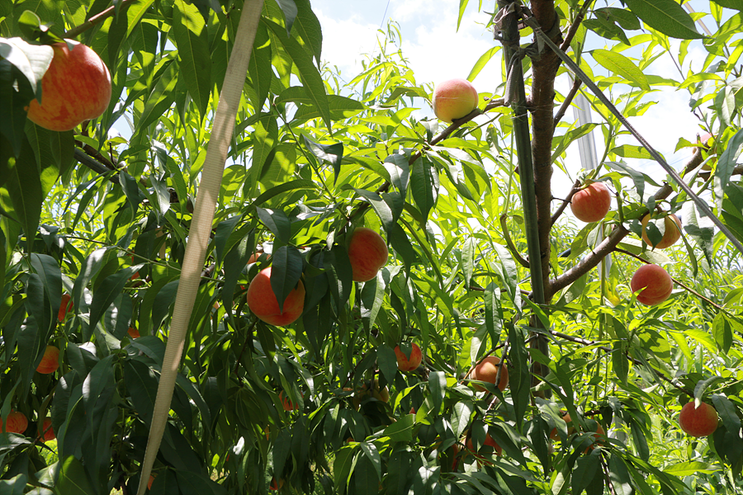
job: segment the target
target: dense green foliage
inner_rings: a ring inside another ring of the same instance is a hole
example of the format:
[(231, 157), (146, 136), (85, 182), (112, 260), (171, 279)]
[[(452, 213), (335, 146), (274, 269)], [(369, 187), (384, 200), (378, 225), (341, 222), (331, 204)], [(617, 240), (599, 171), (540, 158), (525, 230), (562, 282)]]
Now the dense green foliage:
[[(282, 493), (547, 494), (730, 493), (743, 488), (742, 382), (743, 284), (741, 254), (705, 221), (673, 182), (665, 196), (653, 196), (662, 183), (636, 169), (648, 150), (625, 143), (619, 121), (588, 94), (602, 120), (579, 127), (560, 120), (551, 144), (553, 164), (574, 179), (604, 179), (617, 198), (604, 221), (580, 226), (566, 216), (538, 219), (550, 231), (547, 252), (551, 284), (578, 273), (541, 307), (531, 302), (523, 200), (518, 174), (511, 109), (496, 101), (505, 94), (505, 82), (492, 94), (480, 91), (482, 114), (447, 130), (434, 120), (416, 120), (414, 110), (429, 103), (432, 86), (415, 78), (399, 49), (399, 33), (392, 24), (364, 71), (347, 84), (322, 64), (322, 30), (308, 0), (266, 0), (221, 188), (211, 241), (151, 492), (183, 495), (267, 493), (272, 480), (282, 480)], [(0, 433), (0, 493), (81, 494), (136, 493), (200, 174), (242, 4), (241, 0), (15, 0), (0, 3), (0, 324), (0, 416), (21, 410), (31, 421), (26, 434)], [(715, 32), (701, 43), (692, 18), (673, 0), (624, 0), (625, 7), (591, 1), (568, 50), (629, 117), (652, 111), (651, 90), (670, 87), (687, 93), (701, 128), (716, 136), (704, 149), (690, 136), (679, 136), (679, 145), (695, 152), (684, 178), (743, 241), (743, 187), (738, 157), (741, 146), (743, 1), (707, 1), (704, 20)], [(28, 123), (24, 110), (40, 77), (38, 48), (16, 40), (48, 42), (115, 4), (115, 13), (76, 36), (100, 55), (111, 71), (115, 98), (102, 118), (61, 134)], [(250, 280), (266, 265), (279, 274), (273, 287), (280, 300), (302, 279), (307, 291), (303, 316), (288, 328), (268, 326), (251, 315), (244, 296)], [(390, 245), (390, 261), (372, 282), (353, 283), (347, 252), (349, 233), (360, 225), (380, 231)], [(669, 300), (652, 308), (638, 304), (628, 285), (639, 258), (664, 265), (678, 282)], [(683, 240), (670, 249), (651, 251), (640, 239), (640, 218), (657, 206), (683, 216)], [(713, 436), (696, 439), (685, 435), (676, 424), (681, 405), (695, 398), (714, 404), (722, 421)], [(473, 365), (492, 352), (506, 361), (511, 381), (506, 391), (476, 392), (465, 378)], [(564, 162), (567, 146), (596, 127), (603, 133), (601, 168), (579, 174)], [(424, 350), (424, 364), (414, 372), (398, 372), (394, 347), (413, 340)], [(619, 238), (606, 271), (580, 267), (600, 238)], [(578, 18), (584, 2), (554, 1), (564, 35)], [(46, 376), (35, 372), (48, 343), (61, 348), (60, 369)], [(486, 70), (507, 76), (498, 48), (481, 57), (469, 79)], [(680, 73), (662, 77), (643, 73), (660, 55), (674, 58)], [(683, 72), (689, 47), (702, 47), (708, 55), (701, 73)], [(51, 416), (57, 442), (34, 441), (46, 416)], [(60, 322), (57, 317), (63, 293), (72, 295), (73, 307)], [(389, 388), (389, 402), (361, 390), (375, 385)], [(557, 211), (568, 192), (555, 190), (556, 199), (536, 196)], [(583, 53), (586, 36), (606, 47)], [(285, 412), (279, 393), (300, 407)], [(527, 84), (532, 84), (532, 62), (523, 62)], [(532, 344), (541, 337), (549, 342), (547, 354)], [(560, 417), (566, 410), (575, 421), (572, 429)], [(484, 445), (489, 434), (503, 451)], [(524, 46), (533, 38), (530, 29), (522, 32)], [(553, 3), (533, 0), (533, 11)], [(608, 436), (594, 437), (598, 422)]]

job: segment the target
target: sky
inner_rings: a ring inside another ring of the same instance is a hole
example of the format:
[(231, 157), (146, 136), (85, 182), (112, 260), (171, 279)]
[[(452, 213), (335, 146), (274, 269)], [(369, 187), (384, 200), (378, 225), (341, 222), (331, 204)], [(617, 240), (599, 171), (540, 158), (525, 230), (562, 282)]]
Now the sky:
[[(379, 0), (375, 1), (347, 0), (312, 0), (312, 8), (320, 21), (323, 33), (323, 61), (340, 68), (343, 79), (349, 80), (359, 73), (364, 55), (377, 52), (379, 31), (390, 19), (400, 24), (402, 53), (409, 61), (419, 84), (435, 82), (453, 78), (466, 78), (481, 55), (495, 44), (489, 31), (485, 27), (490, 15), (476, 11), (480, 0), (470, 0), (458, 32), (456, 28), (459, 0)], [(643, 116), (630, 119), (640, 133), (678, 169), (690, 156), (692, 152), (686, 148), (674, 153), (679, 137), (694, 141), (697, 133), (701, 133), (698, 120), (689, 110), (687, 91), (666, 90), (652, 93), (650, 99), (659, 103)], [(501, 83), (500, 64), (491, 62), (474, 80), (475, 87), (482, 92), (491, 92)], [(649, 72), (680, 80), (681, 76), (668, 57), (661, 57), (649, 67)], [(701, 67), (707, 54), (700, 45), (691, 45), (686, 67)], [(637, 163), (634, 159), (632, 164), (657, 179), (663, 179), (665, 175), (660, 166), (652, 162)], [(578, 172), (580, 161), (575, 147), (569, 151), (567, 160), (573, 173)], [(570, 180), (557, 173), (553, 188), (556, 192), (570, 187)], [(594, 34), (589, 34), (588, 48), (603, 48), (608, 42)], [(569, 81), (563, 76), (557, 83), (557, 89), (564, 94), (569, 88)], [(490, 11), (495, 8), (496, 0), (482, 1), (482, 11)], [(417, 117), (432, 116), (430, 108), (422, 108)], [(691, 5), (700, 12), (705, 2), (692, 0)], [(600, 134), (595, 130), (599, 154), (603, 151)], [(708, 16), (706, 23), (714, 32), (714, 20)], [(630, 135), (625, 142), (629, 144), (638, 144)], [(622, 7), (617, 1), (609, 1), (610, 6)], [(569, 111), (564, 120), (574, 119), (573, 113)], [(599, 122), (600, 117), (594, 111), (593, 122)], [(597, 0), (597, 6), (605, 6), (605, 0)]]

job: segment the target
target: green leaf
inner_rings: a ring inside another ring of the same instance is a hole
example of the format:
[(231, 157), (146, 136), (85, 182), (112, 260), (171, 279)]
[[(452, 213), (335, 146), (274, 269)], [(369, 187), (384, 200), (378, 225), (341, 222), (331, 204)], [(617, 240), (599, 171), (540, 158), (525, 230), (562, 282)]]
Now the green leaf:
[(405, 198), (407, 190), (409, 177), (410, 173), (408, 159), (405, 155), (394, 153), (386, 157), (383, 164), (390, 177), (390, 183), (397, 188), (401, 196)]
[(410, 182), (413, 198), (425, 221), (427, 221), (430, 212), (435, 206), (438, 198), (439, 182), (439, 177), (438, 172), (430, 159), (424, 157), (415, 161), (412, 166)]
[(552, 160), (555, 161), (569, 146), (574, 141), (588, 134), (598, 125), (593, 123), (588, 123), (568, 131), (562, 136), (556, 136), (553, 140), (553, 147)]
[(41, 213), (41, 205), (44, 197), (38, 168), (30, 144), (27, 139), (23, 139), (21, 152), (11, 169), (7, 189), (16, 214), (26, 235), (27, 239), (33, 239), (36, 234)]
[(95, 327), (107, 309), (115, 300), (120, 294), (132, 275), (138, 271), (143, 265), (137, 264), (123, 269), (105, 278), (100, 284), (94, 293), (90, 309), (89, 324), (84, 328), (83, 339), (88, 340), (92, 334)]
[(649, 26), (670, 37), (682, 39), (700, 39), (704, 37), (696, 31), (695, 25), (693, 20), (675, 0), (624, 0), (630, 10)]
[(457, 32), (459, 28), (466, 8), (469, 0), (459, 0), (459, 9), (457, 21)]
[(317, 65), (320, 66), (321, 62), (323, 37), (320, 22), (312, 10), (309, 0), (295, 0), (297, 8), (297, 15), (292, 28), (299, 36), (311, 49)]
[(279, 303), (279, 310), (283, 312), (283, 305), (285, 300), (289, 295), (297, 286), (300, 280), (303, 269), (303, 258), (297, 247), (284, 245), (278, 248), (272, 255), (271, 286), (274, 293)]
[(720, 417), (726, 429), (731, 432), (738, 432), (741, 427), (741, 421), (737, 413), (737, 410), (733, 403), (725, 396), (718, 394), (713, 394), (711, 397), (716, 410)]
[(288, 37), (283, 27), (272, 21), (263, 18), (263, 21), (269, 28), (287, 51), (296, 66), (303, 84), (314, 105), (318, 110), (328, 130), (331, 130), (331, 122), (330, 111), (324, 83), (317, 68), (312, 62), (312, 56), (293, 38)]
[(428, 387), (433, 404), (433, 412), (438, 413), (440, 409), (446, 394), (447, 384), (446, 375), (440, 371), (434, 371), (429, 374), (428, 383)]
[(183, 0), (176, 0), (173, 21), (173, 36), (178, 49), (178, 57), (183, 73), (188, 75), (183, 78), (190, 94), (203, 120), (205, 116), (211, 93), (211, 55), (205, 22), (195, 5), (188, 4)]
[(344, 148), (342, 142), (335, 143), (331, 145), (324, 145), (313, 141), (303, 134), (302, 136), (306, 146), (313, 155), (320, 160), (329, 162), (333, 167), (335, 177), (333, 183), (337, 182), (340, 171), (343, 155)]
[(283, 243), (289, 243), (291, 236), (291, 222), (284, 212), (285, 211), (269, 209), (256, 208), (256, 211), (259, 218), (274, 235)]
[(123, 367), (124, 377), (127, 389), (133, 406), (148, 427), (151, 423), (154, 404), (158, 386), (158, 375), (148, 366), (141, 361), (134, 359), (126, 361)]
[(731, 326), (724, 313), (719, 312), (715, 317), (712, 323), (712, 332), (717, 344), (722, 351), (727, 354), (732, 346), (733, 338), (733, 334)]
[(40, 83), (52, 60), (54, 53), (51, 46), (43, 45), (32, 45), (17, 37), (5, 39), (0, 38), (0, 58), (4, 58), (18, 70), (26, 79), (36, 98), (41, 100), (42, 96)]
[(664, 469), (666, 474), (683, 478), (689, 476), (698, 476), (698, 474), (709, 474), (720, 471), (719, 469), (705, 463), (697, 461), (686, 462), (678, 463)]
[(78, 459), (73, 456), (69, 456), (61, 462), (58, 479), (55, 488), (57, 493), (68, 495), (97, 495), (97, 493), (92, 487), (83, 466)]
[(393, 383), (398, 370), (396, 354), (392, 348), (385, 344), (381, 344), (377, 350), (377, 357), (379, 369), (385, 379), (389, 383)]
[(743, 0), (711, 0), (715, 3), (723, 7), (732, 9), (743, 10)]
[(489, 49), (484, 53), (480, 57), (472, 68), (467, 78), (468, 81), (473, 81), (481, 71), (496, 54), (501, 50), (501, 46), (497, 46)]
[(579, 458), (576, 463), (572, 475), (572, 494), (579, 495), (593, 482), (594, 478), (601, 475), (599, 467), (599, 458), (594, 455), (584, 455)]
[(609, 478), (613, 487), (615, 495), (632, 495), (634, 492), (630, 479), (630, 477), (627, 466), (622, 458), (615, 452), (611, 452), (608, 468), (609, 472)]
[(642, 89), (649, 92), (651, 89), (646, 77), (642, 71), (628, 58), (616, 52), (602, 49), (596, 49), (591, 52), (594, 60), (612, 73), (619, 75), (625, 79), (638, 85)]
[(403, 442), (407, 443), (412, 441), (415, 423), (415, 415), (411, 414), (407, 414), (402, 416), (394, 423), (386, 428), (383, 433), (384, 436), (390, 437), (392, 442)]
[(176, 475), (181, 495), (227, 495), (227, 490), (221, 485), (212, 480), (204, 474), (199, 472), (194, 472), (187, 470), (176, 470)]
[(715, 192), (721, 203), (725, 191), (728, 187), (735, 167), (739, 149), (743, 143), (743, 129), (741, 129), (728, 141), (726, 149), (721, 154), (716, 168), (714, 181), (715, 185)]

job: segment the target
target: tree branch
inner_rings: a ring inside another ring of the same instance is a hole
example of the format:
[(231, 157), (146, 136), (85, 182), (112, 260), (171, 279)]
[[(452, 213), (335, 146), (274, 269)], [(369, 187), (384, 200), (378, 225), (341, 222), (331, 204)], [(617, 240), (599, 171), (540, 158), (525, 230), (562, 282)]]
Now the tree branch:
[(572, 41), (586, 14), (589, 7), (593, 4), (594, 0), (586, 0), (581, 8), (581, 9), (573, 22), (570, 27), (561, 46), (561, 50), (565, 51), (569, 48)]
[(525, 268), (529, 269), (529, 263), (521, 255), (518, 251), (509, 234), (506, 222), (507, 218), (506, 214), (500, 215), (500, 222), (502, 227), (504, 239), (505, 239), (507, 246), (511, 253), (519, 264)]
[(554, 118), (554, 128), (561, 121), (568, 108), (569, 108), (577, 93), (582, 84), (582, 80), (576, 78), (573, 83), (572, 87)]
[[(65, 38), (73, 38), (102, 22), (106, 19), (114, 14), (116, 7), (115, 5), (104, 10), (83, 23), (67, 31), (64, 35)], [(133, 3), (138, 0), (122, 0), (119, 4), (119, 9), (129, 4)], [(123, 13), (120, 9), (119, 13)]]
[(571, 284), (590, 270), (598, 265), (603, 259), (607, 255), (614, 250), (619, 243), (630, 232), (623, 225), (617, 225), (609, 236), (604, 239), (594, 250), (574, 266), (556, 278), (549, 282), (549, 290), (553, 294)]
[(554, 226), (554, 224), (565, 210), (567, 205), (571, 203), (571, 200), (575, 193), (581, 190), (581, 181), (577, 180), (576, 181), (573, 186), (568, 195), (560, 206), (551, 217), (551, 222)]

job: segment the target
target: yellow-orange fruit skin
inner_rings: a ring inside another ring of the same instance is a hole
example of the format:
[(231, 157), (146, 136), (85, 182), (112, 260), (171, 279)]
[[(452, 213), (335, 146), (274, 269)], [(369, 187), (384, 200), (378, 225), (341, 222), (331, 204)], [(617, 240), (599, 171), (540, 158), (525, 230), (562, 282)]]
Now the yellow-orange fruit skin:
[(105, 64), (93, 50), (82, 44), (77, 43), (71, 51), (65, 42), (53, 44), (54, 56), (50, 65), (42, 79), (42, 104), (35, 99), (30, 102), (27, 115), (31, 121), (44, 128), (55, 131), (65, 131), (73, 129), (82, 122), (100, 116), (107, 108), (111, 99), (111, 77)]
[(291, 291), (284, 301), (283, 310), (279, 311), (279, 304), (271, 286), (271, 266), (262, 270), (251, 282), (246, 295), (249, 309), (261, 320), (271, 325), (278, 326), (288, 326), (301, 316), (304, 304), (305, 290), (303, 283), (299, 281), (298, 285)]
[(694, 400), (684, 405), (679, 416), (679, 424), (681, 429), (689, 435), (696, 437), (708, 436), (717, 429), (718, 421), (717, 411), (709, 404), (702, 402), (697, 409), (694, 408)]
[(437, 84), (434, 90), (432, 100), (433, 109), (436, 117), (445, 122), (448, 122), (465, 117), (477, 107), (478, 101), (478, 95), (477, 91), (471, 83), (464, 79), (452, 79)]
[(24, 414), (20, 412), (16, 411), (11, 411), (6, 419), (4, 425), (0, 418), (0, 431), (4, 429), (5, 432), (10, 433), (14, 433), (23, 434), (26, 430), (28, 426), (28, 420)]
[(420, 348), (417, 344), (413, 343), (409, 359), (401, 349), (399, 345), (395, 347), (394, 351), (396, 356), (399, 370), (404, 371), (413, 371), (418, 368), (422, 360), (422, 353)]
[(575, 217), (586, 223), (596, 222), (604, 218), (608, 212), (611, 206), (611, 193), (603, 182), (593, 182), (588, 186), (574, 194), (571, 200), (571, 210)]
[(55, 372), (59, 367), (59, 357), (60, 351), (56, 346), (48, 345), (45, 350), (44, 354), (36, 370), (39, 374), (50, 374)]
[[(478, 363), (473, 370), (471, 374), (471, 379), (478, 380), (495, 384), (496, 379), (499, 367), (502, 367), (500, 379), (497, 386), (501, 391), (505, 390), (508, 384), (508, 369), (505, 367), (500, 365), (500, 358), (493, 356), (488, 356)], [(479, 391), (483, 391), (487, 389), (479, 385), (475, 385), (475, 389)]]
[(292, 402), (290, 398), (281, 391), (279, 394), (279, 398), (281, 401), (283, 410), (289, 412), (298, 409), (299, 405)]
[(348, 254), (353, 273), (352, 279), (357, 282), (365, 282), (375, 278), (380, 269), (386, 264), (389, 252), (386, 243), (379, 233), (369, 228), (361, 227), (355, 229), (351, 237), (348, 248)]
[(664, 233), (662, 239), (654, 246), (647, 235), (646, 227), (650, 219), (650, 215), (645, 215), (642, 220), (642, 238), (644, 242), (653, 248), (662, 249), (669, 247), (678, 241), (681, 235), (681, 225), (680, 221), (676, 215), (670, 214), (664, 218)]
[(660, 266), (653, 264), (647, 264), (642, 266), (636, 271), (631, 280), (630, 284), (633, 294), (642, 288), (643, 290), (637, 294), (637, 301), (648, 306), (659, 304), (667, 299), (670, 295), (673, 289), (673, 282), (669, 274)]
[(135, 328), (133, 327), (129, 327), (127, 331), (128, 334), (131, 339), (135, 339), (140, 337), (141, 336), (139, 331)]

